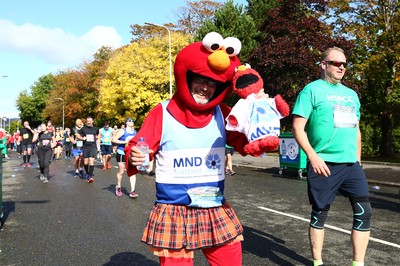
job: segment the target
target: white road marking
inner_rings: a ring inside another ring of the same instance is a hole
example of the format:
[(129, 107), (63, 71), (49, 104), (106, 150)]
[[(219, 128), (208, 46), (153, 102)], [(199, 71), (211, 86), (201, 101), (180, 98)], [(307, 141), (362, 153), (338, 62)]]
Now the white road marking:
[[(307, 222), (308, 223), (309, 221), (310, 220), (299, 216), (286, 213), (268, 208), (259, 206), (258, 208), (263, 210), (271, 212), (282, 215), (296, 219)], [(390, 242), (383, 240), (371, 237), (370, 236), (370, 241), (372, 241), (395, 247), (400, 249), (400, 245), (395, 243)], [(325, 224), (325, 227), (334, 230), (342, 232), (350, 235), (351, 233), (351, 231), (343, 229), (338, 227)]]

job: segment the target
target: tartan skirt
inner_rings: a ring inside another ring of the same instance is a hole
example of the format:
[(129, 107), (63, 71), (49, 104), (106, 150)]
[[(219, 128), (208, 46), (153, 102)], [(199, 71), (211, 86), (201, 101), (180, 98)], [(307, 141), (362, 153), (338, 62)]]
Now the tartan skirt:
[(237, 238), (242, 240), (243, 228), (235, 213), (226, 201), (222, 206), (211, 208), (195, 208), (184, 205), (177, 205), (157, 203), (152, 208), (143, 236), (141, 240), (154, 248), (181, 250), (179, 249), (192, 250), (222, 245), (231, 242)]

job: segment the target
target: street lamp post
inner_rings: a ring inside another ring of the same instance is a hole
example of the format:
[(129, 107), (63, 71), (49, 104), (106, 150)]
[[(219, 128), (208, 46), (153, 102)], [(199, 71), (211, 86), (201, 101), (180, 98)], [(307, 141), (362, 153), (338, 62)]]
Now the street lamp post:
[(65, 122), (64, 119), (65, 119), (64, 112), (64, 101), (65, 103), (64, 99), (60, 98), (53, 98), (56, 100), (61, 100), (63, 104), (62, 109), (62, 120), (63, 130), (65, 130), (64, 123)]
[(166, 26), (152, 23), (149, 23), (145, 22), (146, 25), (149, 25), (156, 26), (164, 28), (168, 31), (169, 49), (169, 68), (170, 80), (169, 84), (170, 90), (170, 98), (172, 98), (172, 63), (171, 46), (171, 36), (170, 29), (167, 27)]
[[(4, 116), (1, 120), (0, 127), (5, 129), (5, 121), (6, 123), (7, 118), (5, 117)], [(9, 76), (5, 75), (0, 76), (3, 78), (7, 78)], [(4, 120), (5, 118), (6, 120)]]
[(7, 117), (3, 116), (5, 117), (2, 117), (2, 127), (5, 131), (6, 129), (5, 130), (6, 125)]

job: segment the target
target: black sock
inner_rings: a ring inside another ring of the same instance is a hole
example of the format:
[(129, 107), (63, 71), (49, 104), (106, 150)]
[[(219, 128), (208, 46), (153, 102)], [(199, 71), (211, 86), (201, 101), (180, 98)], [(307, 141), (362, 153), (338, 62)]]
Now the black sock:
[(89, 174), (89, 169), (88, 171), (89, 165), (84, 165), (84, 167), (86, 174)]
[(90, 176), (93, 176), (94, 169), (94, 165), (89, 165), (89, 172)]

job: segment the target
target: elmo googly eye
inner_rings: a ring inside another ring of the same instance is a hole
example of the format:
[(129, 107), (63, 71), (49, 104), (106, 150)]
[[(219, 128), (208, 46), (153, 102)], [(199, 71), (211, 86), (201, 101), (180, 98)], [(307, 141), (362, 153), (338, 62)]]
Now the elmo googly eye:
[(218, 33), (214, 32), (210, 32), (204, 37), (202, 43), (205, 48), (210, 52), (212, 52), (216, 51), (220, 49), (224, 40), (222, 36)]
[(247, 63), (245, 63), (239, 66), (235, 67), (235, 73), (237, 73), (239, 71), (245, 71), (247, 69), (251, 69), (251, 65)]
[(229, 37), (225, 39), (224, 38), (222, 45), (224, 48), (229, 57), (232, 57), (238, 55), (241, 49), (241, 44), (240, 40), (234, 37)]

